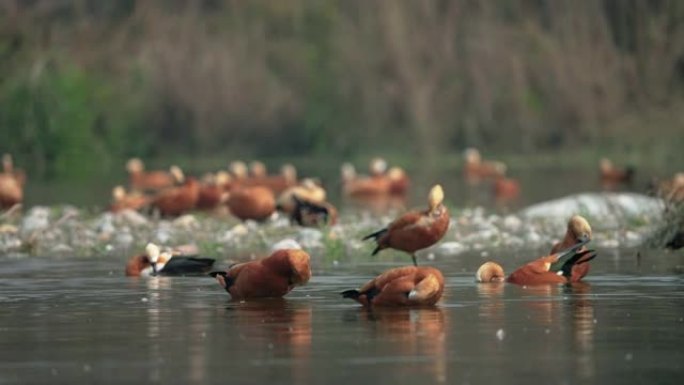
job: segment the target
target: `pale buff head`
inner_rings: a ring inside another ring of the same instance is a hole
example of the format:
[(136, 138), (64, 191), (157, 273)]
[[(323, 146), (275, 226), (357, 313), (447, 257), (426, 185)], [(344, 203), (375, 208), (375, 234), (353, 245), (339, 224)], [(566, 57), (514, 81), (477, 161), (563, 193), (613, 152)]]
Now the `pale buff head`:
[(221, 186), (228, 184), (231, 180), (231, 177), (229, 173), (225, 171), (220, 171), (216, 173), (215, 177), (215, 181), (216, 185)]
[(343, 181), (350, 181), (356, 178), (356, 173), (355, 169), (353, 165), (349, 163), (343, 163), (341, 167), (341, 176)]
[(569, 219), (567, 227), (567, 231), (578, 241), (584, 238), (588, 240), (592, 240), (592, 230), (590, 225), (588, 221), (583, 217), (579, 215), (574, 215)]
[(370, 163), (369, 168), (371, 175), (377, 176), (382, 175), (386, 172), (387, 168), (387, 163), (383, 158), (377, 157), (372, 159)]
[(302, 180), (301, 187), (306, 191), (305, 198), (312, 201), (319, 202), (325, 201), (327, 195), (325, 189), (320, 186), (316, 184), (314, 180), (310, 178), (306, 178)]
[(496, 161), (491, 163), (496, 173), (496, 175), (501, 176), (505, 176), (507, 171), (507, 166), (504, 162)]
[(393, 167), (389, 169), (387, 174), (389, 179), (395, 181), (403, 179), (406, 175), (404, 171), (404, 170), (399, 167)]
[(113, 188), (112, 193), (112, 197), (115, 202), (119, 202), (125, 198), (126, 194), (125, 190), (123, 186), (118, 185)]
[(678, 174), (677, 172), (673, 178), (673, 187), (678, 188), (684, 188), (684, 172), (679, 172)]
[(126, 166), (126, 170), (130, 173), (140, 173), (140, 172), (144, 171), (144, 165), (142, 161), (138, 158), (132, 158), (127, 161)]
[(293, 285), (298, 286), (306, 284), (309, 280), (312, 274), (310, 266), (310, 258), (307, 252), (300, 249), (287, 249), (288, 257), (292, 270), (292, 274), (291, 281)]
[(8, 173), (12, 173), (13, 171), (13, 159), (10, 153), (5, 153), (2, 158), (3, 167), (4, 171)]
[(498, 264), (494, 262), (487, 262), (480, 266), (476, 273), (476, 281), (481, 283), (496, 282), (503, 282), (505, 279), (505, 274), (503, 268)]
[(146, 246), (145, 251), (146, 249), (146, 254), (148, 257), (151, 263), (157, 263), (159, 259), (160, 253), (160, 247), (153, 243), (148, 243)]
[(247, 167), (245, 163), (241, 161), (234, 161), (229, 164), (229, 170), (233, 175), (235, 178), (240, 179), (245, 178), (247, 175)]
[(477, 164), (481, 162), (481, 156), (478, 150), (474, 148), (466, 148), (463, 154), (465, 162), (471, 164)]
[(444, 193), (443, 189), (441, 185), (437, 184), (431, 188), (429, 193), (428, 198), (429, 207), (431, 211), (435, 210), (438, 206), (442, 204), (444, 199)]
[(608, 171), (612, 169), (613, 169), (613, 162), (606, 158), (602, 158), (601, 160), (600, 158), (599, 164), (600, 170), (604, 171)]
[(185, 179), (185, 177), (183, 171), (178, 166), (174, 165), (170, 167), (169, 171), (170, 173), (173, 177), (177, 184), (178, 183), (183, 183)]
[(281, 174), (285, 179), (287, 181), (291, 183), (295, 183), (297, 179), (297, 172), (295, 167), (291, 164), (284, 164), (281, 168)]
[(250, 164), (250, 172), (253, 177), (264, 177), (267, 175), (267, 171), (266, 167), (264, 163), (260, 161), (252, 161)]

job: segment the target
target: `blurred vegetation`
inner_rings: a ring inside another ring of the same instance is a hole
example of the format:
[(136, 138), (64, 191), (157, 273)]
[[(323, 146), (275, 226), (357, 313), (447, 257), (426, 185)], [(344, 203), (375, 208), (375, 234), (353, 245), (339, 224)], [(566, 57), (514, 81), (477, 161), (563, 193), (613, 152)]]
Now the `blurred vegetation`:
[(684, 2), (677, 0), (642, 0), (378, 1), (348, 0), (230, 1), (208, 0), (7, 0), (0, 2), (0, 151), (13, 151), (19, 164), (43, 176), (84, 176), (121, 166), (121, 159), (133, 155), (145, 157), (250, 156), (353, 156), (373, 152), (417, 155), (427, 160), (471, 146), (508, 153), (594, 147), (637, 151), (645, 146), (672, 152), (684, 145)]

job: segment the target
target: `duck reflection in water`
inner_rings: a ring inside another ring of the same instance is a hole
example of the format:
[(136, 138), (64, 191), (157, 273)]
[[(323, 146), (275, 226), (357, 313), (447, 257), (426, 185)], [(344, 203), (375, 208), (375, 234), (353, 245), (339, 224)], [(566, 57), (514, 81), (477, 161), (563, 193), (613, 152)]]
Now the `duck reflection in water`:
[[(448, 314), (438, 307), (392, 308), (367, 308), (363, 307), (352, 311), (345, 315), (345, 320), (352, 322), (358, 321), (367, 326), (372, 338), (379, 342), (373, 345), (382, 350), (375, 352), (375, 356), (384, 356), (388, 355), (401, 356), (403, 364), (394, 368), (394, 378), (402, 378), (402, 371), (412, 371), (417, 370), (429, 372), (432, 377), (432, 381), (426, 379), (425, 383), (445, 383), (447, 379), (447, 342)], [(404, 356), (410, 358), (415, 361), (403, 360)]]
[(285, 381), (299, 384), (310, 383), (312, 331), (312, 309), (310, 303), (292, 302), (282, 298), (265, 298), (239, 302), (230, 302), (226, 309), (226, 315), (230, 317), (232, 327), (244, 331), (245, 339), (249, 341), (252, 349), (263, 350), (262, 356), (266, 357), (275, 355), (276, 358), (285, 358), (291, 361), (292, 381)]

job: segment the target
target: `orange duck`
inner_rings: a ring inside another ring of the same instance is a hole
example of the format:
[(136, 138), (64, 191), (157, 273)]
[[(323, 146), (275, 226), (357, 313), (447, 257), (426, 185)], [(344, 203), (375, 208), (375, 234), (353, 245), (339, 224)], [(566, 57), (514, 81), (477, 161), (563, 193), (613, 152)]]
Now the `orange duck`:
[(129, 174), (129, 182), (131, 189), (135, 190), (152, 191), (160, 190), (174, 185), (177, 179), (174, 175), (178, 167), (172, 166), (169, 172), (158, 170), (160, 171), (145, 171), (143, 162), (137, 158), (132, 158), (127, 162), (126, 167)]
[(216, 278), (219, 283), (231, 296), (232, 300), (237, 300), (253, 298), (282, 297), (291, 291), (294, 287), (306, 284), (311, 277), (310, 258), (306, 252), (300, 249), (281, 249), (276, 251), (268, 257), (260, 260), (236, 264), (230, 267), (227, 271), (213, 272), (210, 275)]
[(374, 175), (369, 177), (365, 176), (357, 176), (355, 169), (350, 163), (344, 163), (341, 170), (343, 191), (344, 195), (357, 198), (371, 197), (381, 195), (387, 195), (390, 190), (390, 180), (381, 174), (379, 174), (377, 170), (373, 173)]
[(215, 175), (209, 174), (204, 177), (200, 187), (196, 208), (202, 210), (212, 210), (227, 202), (229, 194), (226, 190), (226, 184), (229, 183), (229, 177), (227, 173), (218, 173)]
[(2, 160), (4, 173), (10, 175), (14, 176), (14, 177), (22, 188), (26, 183), (26, 174), (23, 169), (18, 169), (14, 167), (14, 163), (11, 154), (4, 154)]
[[(589, 270), (582, 267), (597, 256), (595, 250), (586, 250), (584, 247), (588, 240), (585, 240), (567, 249), (537, 259), (524, 265), (513, 272), (506, 280), (506, 282), (523, 285), (561, 284), (579, 282)], [(500, 281), (500, 278), (503, 273), (501, 266), (493, 262), (488, 262), (482, 266), (478, 270), (476, 277), (479, 282), (493, 282)]]
[(290, 220), (301, 226), (308, 227), (318, 227), (328, 225), (333, 225), (337, 223), (338, 213), (336, 208), (331, 204), (325, 201), (321, 202), (310, 201), (298, 198), (295, 194), (293, 198), (295, 202), (295, 207), (293, 211), (290, 215)]
[(268, 188), (260, 186), (252, 187), (237, 187), (230, 191), (227, 203), (231, 213), (235, 216), (242, 220), (250, 219), (260, 221), (266, 220), (272, 215), (276, 208), (276, 202), (273, 192)]
[(123, 186), (115, 186), (112, 191), (112, 203), (110, 207), (110, 212), (118, 212), (129, 209), (137, 211), (142, 209), (149, 205), (150, 201), (150, 198), (140, 193), (132, 192), (134, 193), (127, 194)]
[(317, 203), (320, 202), (325, 202), (327, 194), (324, 188), (320, 186), (310, 178), (304, 178), (299, 185), (288, 188), (279, 195), (277, 201), (277, 209), (287, 214), (292, 214), (296, 206), (295, 197), (304, 201)]
[(170, 252), (161, 252), (159, 247), (153, 243), (149, 243), (146, 247), (146, 253), (131, 257), (127, 263), (125, 270), (126, 276), (161, 276), (182, 275), (203, 274), (209, 271), (215, 262), (214, 259), (206, 258), (200, 258), (192, 256), (180, 256)]
[(249, 169), (240, 161), (231, 163), (231, 170), (235, 176), (239, 185), (245, 187), (255, 187), (257, 186), (269, 188), (274, 194), (279, 194), (291, 187), (297, 185), (297, 172), (295, 167), (290, 164), (283, 165), (279, 175), (268, 175), (266, 167), (262, 162), (258, 161), (251, 162)]
[(684, 201), (684, 172), (677, 173), (670, 179), (659, 182), (654, 182), (656, 186), (656, 192), (660, 197), (669, 202), (680, 202)]
[(411, 254), (414, 265), (417, 266), (415, 252), (433, 245), (439, 241), (445, 234), (449, 226), (450, 219), (448, 210), (443, 204), (444, 193), (441, 185), (436, 185), (431, 188), (428, 198), (428, 209), (421, 211), (415, 210), (407, 212), (395, 220), (386, 227), (363, 238), (363, 240), (374, 238), (377, 244), (372, 254), (373, 255), (386, 248), (391, 248), (404, 251)]
[(623, 168), (619, 168), (614, 165), (610, 159), (602, 158), (599, 164), (601, 182), (605, 188), (613, 188), (622, 183), (630, 184), (633, 179), (635, 171), (634, 167), (630, 166)]
[(185, 178), (179, 168), (176, 177), (179, 183), (183, 183), (179, 186), (171, 187), (161, 191), (154, 196), (151, 201), (152, 206), (158, 208), (162, 216), (177, 216), (182, 214), (195, 208), (199, 197), (200, 186), (198, 181), (193, 177)]
[(410, 181), (406, 173), (402, 168), (398, 167), (391, 167), (387, 173), (387, 177), (389, 180), (389, 193), (393, 195), (398, 195), (402, 196), (407, 194), (410, 183)]
[(519, 197), (520, 193), (520, 187), (519, 182), (515, 179), (507, 177), (503, 173), (502, 175), (496, 176), (494, 180), (493, 188), (495, 199), (500, 202), (510, 201), (515, 199)]
[(489, 178), (498, 176), (502, 176), (505, 172), (505, 164), (499, 162), (482, 160), (480, 153), (477, 149), (469, 148), (464, 151), (464, 158), (465, 162), (463, 170), (464, 175), (468, 181), (476, 182), (483, 178)]
[(367, 283), (358, 290), (348, 290), (341, 293), (344, 298), (351, 298), (366, 307), (379, 306), (433, 306), (441, 297), (444, 290), (444, 279), (442, 273), (437, 269), (430, 267), (407, 266), (390, 269)]
[(11, 160), (11, 156), (6, 154), (3, 158), (3, 171), (0, 175), (0, 209), (7, 209), (19, 204), (23, 201), (23, 181), (25, 180), (25, 176), (22, 177), (23, 173), (19, 173), (14, 170)]
[[(592, 230), (587, 220), (579, 215), (573, 215), (568, 222), (566, 232), (563, 239), (552, 246), (549, 256), (542, 257), (520, 268), (508, 277), (507, 282), (523, 284), (535, 284), (536, 280), (543, 280), (538, 283), (556, 283), (577, 282), (589, 273), (589, 261), (595, 257), (594, 251), (587, 253), (586, 245), (592, 238)], [(487, 262), (478, 269), (476, 276), (477, 282), (499, 282), (504, 280), (505, 275), (502, 267), (494, 262)], [(565, 277), (565, 271), (556, 270), (549, 272), (551, 268), (558, 267), (569, 268), (570, 275)], [(564, 258), (569, 260), (568, 266), (564, 266), (563, 254), (567, 254)], [(553, 278), (551, 274), (557, 274)], [(561, 261), (562, 263), (553, 261)]]

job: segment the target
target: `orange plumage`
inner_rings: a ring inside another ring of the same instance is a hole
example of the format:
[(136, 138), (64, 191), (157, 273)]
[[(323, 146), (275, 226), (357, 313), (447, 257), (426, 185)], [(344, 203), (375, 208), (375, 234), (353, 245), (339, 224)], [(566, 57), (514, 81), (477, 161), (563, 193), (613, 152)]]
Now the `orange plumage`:
[(119, 212), (125, 210), (140, 210), (148, 206), (151, 199), (143, 194), (134, 192), (132, 193), (126, 193), (125, 189), (121, 186), (116, 186), (112, 192), (112, 202), (109, 210), (112, 212)]
[[(592, 230), (587, 220), (581, 216), (575, 215), (569, 219), (564, 239), (553, 245), (549, 255), (537, 259), (515, 270), (506, 280), (507, 282), (525, 285), (564, 283), (578, 282), (589, 273), (589, 261), (596, 256), (595, 251), (589, 250), (584, 246), (592, 239)], [(503, 268), (495, 262), (487, 262), (478, 269), (476, 276), (477, 282), (489, 282), (502, 281), (504, 274)]]
[(383, 249), (391, 248), (411, 253), (414, 265), (417, 265), (415, 252), (433, 245), (443, 238), (448, 228), (450, 219), (448, 209), (442, 204), (444, 195), (441, 185), (434, 185), (431, 190), (428, 199), (429, 206), (427, 210), (420, 211), (416, 210), (408, 212), (396, 219), (385, 228), (366, 236), (363, 240), (374, 238), (377, 244), (372, 254), (376, 254)]
[(134, 158), (127, 161), (126, 168), (129, 174), (129, 184), (131, 189), (145, 191), (154, 191), (173, 186), (177, 181), (172, 172), (162, 171), (145, 171), (143, 162), (140, 159)]
[(310, 258), (308, 254), (302, 250), (296, 249), (282, 249), (276, 251), (268, 257), (260, 260), (242, 263), (234, 265), (224, 272), (216, 272), (210, 273), (231, 296), (233, 300), (270, 297), (282, 297), (291, 291), (294, 287), (306, 284), (311, 277)]
[(624, 168), (620, 168), (614, 165), (609, 159), (604, 158), (600, 160), (599, 168), (601, 181), (604, 187), (609, 189), (614, 188), (619, 184), (624, 183), (628, 184), (632, 182), (634, 177), (635, 169), (630, 166)]
[(349, 290), (342, 293), (344, 298), (351, 298), (367, 307), (376, 306), (432, 306), (441, 298), (444, 288), (444, 278), (440, 271), (431, 267), (406, 266), (390, 269), (367, 283), (358, 290)]
[(510, 178), (506, 177), (502, 175), (495, 178), (493, 187), (495, 199), (500, 202), (504, 201), (508, 201), (516, 199), (520, 194), (520, 186), (517, 180)]
[(0, 175), (0, 209), (9, 208), (23, 201), (23, 187), (25, 180), (25, 174), (14, 169), (12, 159), (8, 153), (3, 156), (3, 171)]
[(473, 148), (469, 148), (464, 151), (464, 159), (463, 176), (470, 182), (478, 182), (482, 179), (503, 176), (506, 168), (505, 164), (495, 161), (483, 161), (479, 151)]
[(181, 186), (168, 188), (159, 192), (152, 200), (151, 205), (159, 209), (162, 216), (176, 216), (181, 215), (195, 208), (199, 195), (200, 186), (198, 181), (192, 177), (188, 177)]
[(402, 196), (407, 194), (410, 184), (410, 179), (406, 174), (404, 170), (398, 167), (391, 167), (387, 174), (387, 178), (389, 179), (389, 193), (393, 195), (397, 195)]
[(233, 189), (230, 193), (228, 200), (228, 206), (232, 214), (242, 220), (250, 219), (260, 221), (266, 220), (272, 215), (276, 208), (276, 201), (273, 193), (269, 188), (259, 186), (253, 187), (241, 187)]

